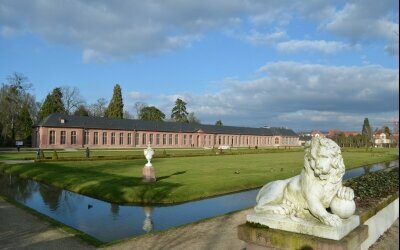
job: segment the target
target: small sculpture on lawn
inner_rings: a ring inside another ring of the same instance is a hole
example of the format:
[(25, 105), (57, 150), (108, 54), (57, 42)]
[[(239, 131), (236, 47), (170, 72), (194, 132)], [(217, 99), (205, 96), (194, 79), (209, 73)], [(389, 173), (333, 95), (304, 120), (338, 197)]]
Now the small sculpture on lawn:
[[(345, 167), (341, 153), (340, 147), (333, 141), (327, 138), (320, 137), (316, 137), (306, 144), (305, 149), (304, 166), (300, 175), (284, 180), (280, 180), (271, 182), (262, 187), (257, 196), (257, 205), (254, 207), (256, 214), (277, 214), (287, 216), (294, 220), (297, 218), (307, 220), (307, 216), (315, 217), (322, 223), (336, 228), (342, 224), (342, 219), (346, 219), (353, 215), (355, 211), (354, 192), (351, 188), (343, 186), (342, 182), (342, 178), (345, 172)], [(332, 213), (328, 212), (327, 208), (331, 209)]]
[(85, 157), (88, 158), (90, 158), (90, 151), (88, 147), (86, 147), (85, 153)]
[(148, 146), (144, 151), (144, 155), (148, 162), (147, 162), (145, 166), (149, 166), (148, 167), (152, 166), (151, 161), (152, 158), (154, 154), (154, 151), (150, 146), (149, 144)]
[(152, 165), (151, 160), (154, 154), (154, 150), (148, 145), (149, 146), (145, 149), (144, 150), (144, 155), (147, 160), (147, 162), (144, 167), (143, 170), (142, 175), (143, 173), (143, 181), (146, 182), (151, 182), (156, 181), (155, 172), (155, 171)]

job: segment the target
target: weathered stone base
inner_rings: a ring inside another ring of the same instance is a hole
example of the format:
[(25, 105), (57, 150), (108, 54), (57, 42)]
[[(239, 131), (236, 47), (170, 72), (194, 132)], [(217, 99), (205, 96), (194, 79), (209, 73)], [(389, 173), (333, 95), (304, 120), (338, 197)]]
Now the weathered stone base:
[(256, 227), (247, 223), (238, 226), (238, 235), (239, 239), (245, 241), (247, 244), (246, 250), (271, 249), (342, 249), (355, 250), (360, 249), (361, 244), (365, 241), (368, 236), (368, 226), (363, 225), (359, 226), (339, 241), (337, 240), (326, 239), (308, 235), (273, 229)]
[(142, 173), (143, 175), (143, 182), (152, 182), (156, 181), (155, 173), (155, 169), (151, 166), (144, 166)]
[(337, 227), (328, 226), (323, 224), (319, 221), (313, 217), (306, 220), (304, 220), (297, 218), (294, 220), (286, 216), (271, 214), (258, 214), (254, 213), (254, 214), (247, 215), (247, 221), (249, 222), (261, 224), (273, 229), (277, 229), (291, 232), (305, 234), (328, 239), (336, 240), (340, 240), (358, 226), (360, 225), (360, 220), (358, 215), (354, 215), (349, 218), (342, 221), (342, 225)]

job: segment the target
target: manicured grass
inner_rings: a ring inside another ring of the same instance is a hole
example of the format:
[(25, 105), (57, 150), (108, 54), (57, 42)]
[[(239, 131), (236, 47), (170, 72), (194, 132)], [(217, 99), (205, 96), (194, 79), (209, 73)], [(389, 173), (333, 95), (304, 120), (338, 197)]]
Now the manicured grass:
[[(303, 165), (304, 152), (300, 151), (295, 152), (284, 152), (257, 154), (244, 154), (194, 157), (166, 158), (156, 158), (152, 161), (156, 170), (157, 182), (153, 183), (143, 183), (141, 179), (143, 166), (147, 161), (143, 159), (129, 160), (107, 161), (41, 162), (13, 165), (0, 165), (0, 171), (18, 174), (23, 177), (34, 179), (63, 188), (113, 202), (160, 203), (172, 203), (204, 198), (211, 196), (253, 188), (259, 187), (272, 180), (287, 178), (299, 174)], [(362, 151), (344, 151), (343, 155), (347, 169), (378, 162), (392, 160), (397, 157), (398, 151), (394, 149), (369, 152)]]
[[(135, 159), (143, 158), (143, 148), (132, 148), (130, 149), (90, 149), (90, 153), (91, 159), (101, 160), (104, 159)], [(165, 149), (161, 148), (154, 148), (155, 154), (155, 158), (177, 157), (198, 156), (213, 156), (220, 153), (218, 149), (188, 148), (179, 149), (173, 148), (169, 148)], [(257, 154), (264, 153), (283, 152), (302, 151), (302, 148), (298, 147), (284, 149), (286, 148), (283, 147), (279, 148), (261, 148), (257, 149), (253, 148), (234, 148), (227, 150), (223, 150), (223, 154), (233, 155), (236, 154)], [(36, 151), (32, 150), (24, 150), (20, 152), (14, 151), (0, 151), (0, 160), (32, 160), (36, 158)], [(81, 160), (85, 158), (85, 149), (79, 149), (71, 151), (63, 150), (56, 150), (60, 160), (65, 159), (76, 159)], [(45, 158), (51, 159), (53, 154), (54, 150), (44, 150), (44, 154)]]

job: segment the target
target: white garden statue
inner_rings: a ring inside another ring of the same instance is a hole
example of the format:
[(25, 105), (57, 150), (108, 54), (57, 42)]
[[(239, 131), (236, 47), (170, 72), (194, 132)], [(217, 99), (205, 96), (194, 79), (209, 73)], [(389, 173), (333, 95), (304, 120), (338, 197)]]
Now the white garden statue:
[(146, 182), (152, 182), (156, 181), (155, 170), (152, 165), (151, 160), (154, 154), (154, 150), (148, 145), (149, 146), (145, 149), (144, 150), (144, 155), (147, 161), (147, 162), (143, 168), (142, 172), (143, 176), (143, 181)]
[[(324, 224), (333, 227), (337, 227), (341, 226), (343, 219), (347, 219), (353, 215), (355, 211), (354, 193), (351, 188), (343, 186), (342, 182), (342, 178), (345, 172), (345, 167), (341, 153), (340, 147), (333, 141), (327, 138), (321, 137), (316, 137), (306, 144), (305, 149), (304, 166), (300, 175), (284, 180), (280, 180), (271, 182), (262, 187), (256, 198), (255, 215), (261, 217), (268, 214), (278, 215), (282, 215), (294, 220), (301, 219), (306, 222), (307, 218), (314, 217)], [(331, 208), (331, 212), (327, 212), (327, 208)], [(248, 215), (248, 222), (250, 217)]]
[(152, 158), (154, 154), (154, 151), (150, 146), (149, 144), (148, 146), (144, 151), (144, 155), (148, 162), (147, 162), (145, 166), (149, 167), (152, 166), (151, 161)]

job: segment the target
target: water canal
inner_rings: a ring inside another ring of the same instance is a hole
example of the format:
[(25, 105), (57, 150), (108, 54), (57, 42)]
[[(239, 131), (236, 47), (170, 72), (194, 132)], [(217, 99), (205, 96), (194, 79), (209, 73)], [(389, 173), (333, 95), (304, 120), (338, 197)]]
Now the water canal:
[[(142, 235), (148, 232), (162, 230), (239, 210), (250, 207), (255, 206), (255, 198), (259, 189), (241, 192), (170, 206), (154, 206), (122, 205), (114, 204), (44, 184), (7, 174), (0, 174), (0, 193), (17, 201), (64, 224), (84, 232), (104, 242)], [(398, 166), (398, 160), (389, 162), (374, 164), (353, 169), (346, 171), (344, 179), (356, 177), (367, 173)]]

